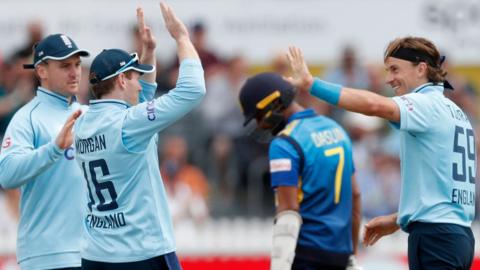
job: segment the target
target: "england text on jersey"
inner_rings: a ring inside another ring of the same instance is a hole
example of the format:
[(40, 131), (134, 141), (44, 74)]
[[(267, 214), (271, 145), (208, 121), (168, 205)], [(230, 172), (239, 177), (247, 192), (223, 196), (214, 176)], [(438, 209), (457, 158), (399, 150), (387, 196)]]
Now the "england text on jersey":
[(126, 226), (126, 222), (125, 219), (124, 214), (125, 213), (121, 212), (119, 213), (115, 213), (105, 216), (97, 216), (90, 214), (86, 216), (86, 225), (90, 227), (90, 228), (94, 228), (113, 229)]
[(457, 204), (473, 206), (475, 203), (475, 192), (467, 190), (460, 189), (456, 189), (456, 188), (452, 190), (452, 203), (456, 203)]

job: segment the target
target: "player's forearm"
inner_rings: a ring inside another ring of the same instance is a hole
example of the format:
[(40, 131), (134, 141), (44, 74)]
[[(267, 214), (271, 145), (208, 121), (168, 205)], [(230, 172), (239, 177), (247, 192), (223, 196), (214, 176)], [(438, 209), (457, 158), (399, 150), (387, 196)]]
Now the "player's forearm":
[(183, 60), (188, 59), (196, 59), (200, 60), (199, 56), (194, 46), (190, 40), (187, 35), (187, 37), (183, 37), (176, 40), (177, 46), (177, 52), (180, 64)]
[(382, 96), (371, 92), (367, 90), (362, 90), (344, 87), (341, 92), (339, 101), (338, 106), (349, 111), (365, 114), (366, 115), (383, 117), (384, 111), (385, 113), (384, 103), (388, 101), (388, 98)]
[[(155, 49), (151, 49), (145, 48), (142, 51), (142, 55), (140, 61), (140, 63), (153, 66), (156, 67), (156, 58)], [(155, 71), (156, 72), (147, 73), (142, 76), (142, 80), (147, 81), (145, 82), (155, 83), (156, 81), (156, 76), (157, 72)]]
[(141, 103), (143, 102), (152, 100), (154, 98), (157, 87), (157, 86), (156, 82), (150, 83), (152, 82), (147, 82), (143, 80), (140, 80), (140, 83), (142, 87), (142, 91), (140, 93), (139, 98), (139, 102)]
[(354, 89), (331, 83), (315, 78), (311, 86), (310, 91), (312, 95), (325, 101), (331, 104), (342, 108), (349, 111), (360, 113), (371, 116), (378, 116), (389, 120), (399, 122), (399, 117), (398, 108), (394, 101), (389, 98), (373, 93), (367, 90)]
[(0, 156), (0, 171), (2, 172), (0, 175), (0, 185), (6, 189), (10, 189), (19, 187), (33, 180), (35, 176), (43, 172), (55, 163), (61, 156), (64, 152), (53, 142), (50, 143), (27, 153), (11, 153)]

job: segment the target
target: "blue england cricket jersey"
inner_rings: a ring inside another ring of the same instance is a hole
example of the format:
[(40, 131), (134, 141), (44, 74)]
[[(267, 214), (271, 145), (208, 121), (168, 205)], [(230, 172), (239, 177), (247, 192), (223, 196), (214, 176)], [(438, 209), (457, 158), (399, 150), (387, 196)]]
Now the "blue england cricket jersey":
[[(199, 104), (205, 93), (205, 87), (203, 70), (198, 60), (187, 59), (181, 62), (176, 88), (158, 98), (132, 106), (121, 100), (102, 99), (91, 101), (89, 111), (78, 119), (75, 125), (75, 141), (78, 164), (86, 177), (83, 181), (87, 184), (85, 197), (88, 201), (85, 205), (85, 216), (83, 221), (86, 232), (81, 257), (89, 260), (114, 263), (121, 262), (131, 262), (144, 260), (175, 251), (174, 236), (165, 191), (159, 169), (157, 150), (157, 133), (180, 118)], [(144, 90), (147, 86), (151, 88), (156, 86), (143, 84)]]
[(336, 253), (353, 253), (352, 236), (352, 191), (351, 180), (354, 169), (352, 158), (351, 142), (346, 133), (337, 123), (327, 117), (316, 115), (314, 111), (309, 109), (292, 115), (288, 120), (288, 125), (270, 145), (269, 155), (272, 186), (297, 186), (299, 191), (298, 196), (300, 211), (303, 221), (299, 235), (298, 244), (300, 246)]
[(427, 83), (417, 88), (411, 93), (393, 98), (400, 109), (400, 123), (393, 125), (401, 131), (401, 164), (402, 186), (398, 218), (398, 223), (404, 231), (408, 224), (413, 221), (437, 223), (451, 223), (469, 227), (474, 217), (475, 209), (476, 148), (474, 131), (469, 120), (463, 111), (455, 104), (443, 95), (444, 86)]
[(66, 120), (72, 113), (81, 107), (77, 102), (69, 104), (67, 98), (39, 86), (36, 97), (18, 111), (9, 124), (2, 145), (0, 157), (0, 185), (4, 188), (20, 188), (20, 218), (18, 230), (17, 251), (17, 259), (22, 269), (46, 269), (70, 267), (79, 267), (81, 263), (80, 252), (80, 246), (82, 227), (81, 222), (82, 208), (81, 191), (84, 187), (83, 174), (74, 160), (74, 151), (73, 147), (62, 150), (55, 144), (55, 140)]

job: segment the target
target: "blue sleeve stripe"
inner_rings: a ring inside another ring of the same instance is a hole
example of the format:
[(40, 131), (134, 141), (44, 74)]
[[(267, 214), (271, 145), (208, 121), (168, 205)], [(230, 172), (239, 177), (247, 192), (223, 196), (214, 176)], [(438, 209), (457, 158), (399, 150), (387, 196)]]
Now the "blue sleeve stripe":
[(36, 104), (31, 110), (29, 114), (29, 120), (31, 127), (33, 136), (32, 140), (33, 142), (34, 148), (37, 148), (38, 145), (37, 144), (35, 130), (33, 126), (32, 120), (32, 116), (33, 112), (40, 104), (40, 102)]

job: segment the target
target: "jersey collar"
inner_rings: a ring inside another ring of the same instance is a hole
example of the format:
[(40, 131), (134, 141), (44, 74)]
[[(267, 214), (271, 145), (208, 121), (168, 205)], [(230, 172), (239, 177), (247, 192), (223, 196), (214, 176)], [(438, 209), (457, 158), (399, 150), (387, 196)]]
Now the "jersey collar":
[(99, 99), (95, 100), (90, 100), (89, 105), (90, 103), (91, 108), (101, 108), (106, 107), (113, 106), (126, 109), (127, 108), (131, 107), (130, 104), (122, 100), (114, 99)]
[(429, 82), (422, 85), (421, 85), (412, 91), (412, 92), (416, 93), (420, 93), (427, 92), (433, 90), (441, 91), (442, 92), (444, 91), (444, 87), (443, 83), (435, 84), (431, 83), (433, 82)]
[(292, 121), (299, 119), (305, 118), (312, 117), (316, 116), (316, 112), (312, 109), (308, 109), (298, 112), (295, 113), (290, 116), (287, 121), (288, 121), (289, 124)]
[[(71, 103), (69, 102), (68, 98), (62, 95), (47, 89), (43, 87), (38, 87), (37, 90), (37, 97), (43, 101), (48, 103), (49, 104), (57, 105), (64, 108), (68, 108)], [(71, 100), (74, 102), (76, 101), (76, 98), (73, 96)]]

